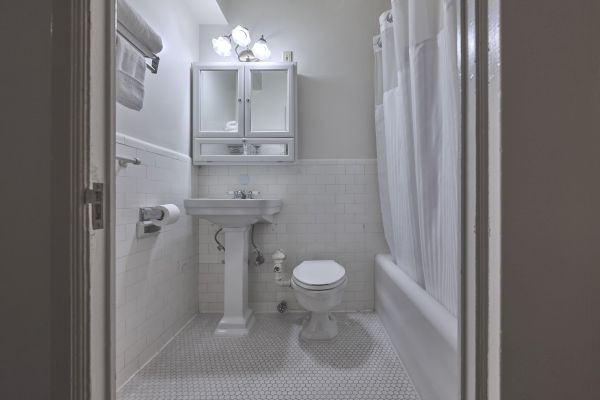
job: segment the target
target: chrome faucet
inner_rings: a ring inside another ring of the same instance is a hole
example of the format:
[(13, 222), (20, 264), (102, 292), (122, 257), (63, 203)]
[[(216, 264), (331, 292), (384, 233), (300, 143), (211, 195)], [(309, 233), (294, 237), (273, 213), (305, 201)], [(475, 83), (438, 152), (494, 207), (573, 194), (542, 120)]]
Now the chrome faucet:
[(254, 199), (256, 195), (257, 195), (261, 192), (256, 191), (241, 189), (239, 190), (229, 191), (228, 194), (233, 195), (234, 200), (235, 199)]

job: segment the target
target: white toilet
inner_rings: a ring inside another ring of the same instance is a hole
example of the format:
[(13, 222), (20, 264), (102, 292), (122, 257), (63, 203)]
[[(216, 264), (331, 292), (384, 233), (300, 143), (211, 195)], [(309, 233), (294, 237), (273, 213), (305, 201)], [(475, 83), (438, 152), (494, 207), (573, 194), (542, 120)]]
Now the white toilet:
[(334, 338), (338, 334), (337, 323), (334, 316), (330, 314), (331, 310), (341, 303), (344, 290), (347, 282), (345, 268), (332, 260), (315, 260), (313, 261), (304, 261), (293, 270), (291, 281), (291, 286), (300, 305), (309, 312), (303, 323), (301, 338), (308, 340), (326, 340)]

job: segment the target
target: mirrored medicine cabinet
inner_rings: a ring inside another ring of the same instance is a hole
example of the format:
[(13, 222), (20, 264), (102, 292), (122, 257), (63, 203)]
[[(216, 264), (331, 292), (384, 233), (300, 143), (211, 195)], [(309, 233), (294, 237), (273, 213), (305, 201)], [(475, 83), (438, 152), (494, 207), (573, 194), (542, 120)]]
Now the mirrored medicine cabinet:
[(290, 163), (296, 160), (297, 145), (296, 112), (296, 63), (285, 63), (259, 62), (255, 63), (232, 63), (196, 64), (192, 65), (193, 79), (193, 161), (195, 165), (219, 164)]

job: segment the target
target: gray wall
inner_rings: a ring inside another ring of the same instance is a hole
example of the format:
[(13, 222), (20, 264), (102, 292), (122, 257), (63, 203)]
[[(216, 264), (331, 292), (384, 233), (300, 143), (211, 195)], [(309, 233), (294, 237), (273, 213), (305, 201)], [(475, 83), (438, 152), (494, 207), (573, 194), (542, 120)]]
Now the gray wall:
[(600, 395), (600, 209), (600, 47), (600, 2), (593, 0), (568, 1), (557, 0), (521, 1), (501, 0), (502, 102), (502, 225), (501, 384), (502, 400), (559, 399), (597, 399)]
[[(378, 16), (391, 6), (388, 0), (220, 0), (220, 5), (231, 26), (202, 26), (200, 36), (200, 62), (227, 61), (212, 51), (211, 38), (227, 33), (238, 24), (248, 27), (256, 40), (264, 33), (272, 52), (271, 61), (281, 61), (282, 50), (292, 50), (298, 63), (299, 127), (299, 158), (310, 159), (345, 158), (375, 158), (375, 148), (373, 110), (373, 68), (372, 37), (378, 33)], [(229, 61), (236, 61), (233, 55)]]
[(140, 112), (131, 110), (117, 103), (117, 132), (125, 134), (180, 153), (190, 154), (190, 103), (191, 99), (190, 78), (190, 64), (198, 58), (197, 40), (198, 27), (193, 14), (183, 1), (159, 1), (129, 0), (130, 4), (139, 12), (163, 39), (163, 49), (159, 54), (161, 59), (158, 74), (153, 74), (146, 70), (144, 107)]
[(2, 64), (0, 76), (1, 97), (0, 104), (0, 128), (3, 140), (0, 152), (0, 180), (2, 184), (2, 209), (11, 211), (3, 213), (3, 221), (0, 227), (0, 250), (2, 257), (0, 264), (0, 317), (2, 321), (0, 332), (0, 399), (49, 399), (51, 394), (52, 362), (52, 235), (51, 227), (52, 207), (51, 201), (52, 189), (52, 80), (50, 21), (52, 1), (23, 2), (1, 2), (0, 7), (0, 33), (12, 43), (2, 51), (6, 60)]

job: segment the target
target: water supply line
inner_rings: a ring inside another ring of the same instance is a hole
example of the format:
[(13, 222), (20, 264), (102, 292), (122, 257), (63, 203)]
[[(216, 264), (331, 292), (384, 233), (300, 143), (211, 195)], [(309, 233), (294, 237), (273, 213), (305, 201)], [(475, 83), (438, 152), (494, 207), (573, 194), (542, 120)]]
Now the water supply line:
[(256, 245), (254, 239), (254, 231), (255, 225), (253, 224), (251, 228), (251, 244), (253, 248), (257, 255), (255, 261), (255, 265), (260, 265), (264, 264), (265, 260), (263, 255)]
[(220, 251), (224, 252), (225, 250), (225, 248), (223, 244), (219, 241), (218, 236), (221, 231), (223, 231), (223, 228), (219, 228), (221, 229), (217, 230), (214, 236), (214, 239), (217, 244), (217, 248), (219, 252)]
[[(256, 245), (254, 239), (254, 225), (252, 225), (251, 232), (251, 244), (253, 248), (257, 255), (255, 262), (256, 265), (260, 265), (264, 264), (265, 260), (263, 254)], [(221, 228), (215, 232), (214, 236), (214, 240), (217, 244), (218, 251), (223, 252), (225, 251), (225, 247), (221, 241), (219, 240), (218, 235), (224, 230)]]

